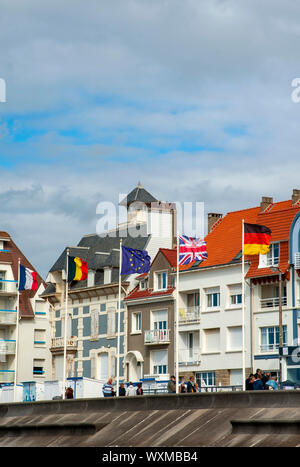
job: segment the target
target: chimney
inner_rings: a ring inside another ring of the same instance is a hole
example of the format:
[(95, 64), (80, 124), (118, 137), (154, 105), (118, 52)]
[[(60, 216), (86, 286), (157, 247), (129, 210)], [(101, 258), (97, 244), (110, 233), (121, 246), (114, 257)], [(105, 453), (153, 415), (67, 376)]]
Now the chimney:
[(208, 213), (208, 232), (209, 234), (211, 230), (213, 225), (220, 219), (221, 219), (223, 215), (222, 214), (214, 213)]
[(273, 198), (271, 197), (267, 197), (263, 196), (261, 200), (260, 207), (260, 212), (266, 211), (265, 210), (269, 205), (273, 203)]
[(293, 205), (299, 201), (300, 199), (300, 190), (298, 189), (293, 189), (292, 200), (292, 205)]

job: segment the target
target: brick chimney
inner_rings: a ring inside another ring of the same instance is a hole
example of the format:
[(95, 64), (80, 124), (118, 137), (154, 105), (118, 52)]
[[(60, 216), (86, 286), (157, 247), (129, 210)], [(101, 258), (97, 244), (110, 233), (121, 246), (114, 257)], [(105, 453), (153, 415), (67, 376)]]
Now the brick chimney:
[(300, 190), (298, 189), (293, 189), (292, 199), (292, 203), (293, 205), (299, 201), (300, 199)]
[(213, 225), (220, 219), (221, 219), (223, 215), (222, 214), (214, 213), (208, 213), (208, 232), (209, 234), (211, 230)]
[(273, 198), (271, 197), (267, 197), (263, 196), (261, 200), (260, 207), (260, 212), (266, 211), (265, 210), (269, 205), (273, 203)]

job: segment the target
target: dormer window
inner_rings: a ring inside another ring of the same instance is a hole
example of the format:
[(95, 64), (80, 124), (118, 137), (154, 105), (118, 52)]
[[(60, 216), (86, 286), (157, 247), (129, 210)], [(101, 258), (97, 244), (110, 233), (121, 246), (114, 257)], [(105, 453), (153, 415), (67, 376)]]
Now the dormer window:
[(140, 281), (140, 287), (139, 285), (140, 290), (145, 290), (146, 288), (146, 280), (144, 279)]
[(273, 243), (270, 245), (270, 249), (268, 253), (267, 254), (267, 262), (268, 266), (274, 266), (279, 264), (279, 256), (280, 248), (279, 243)]
[(159, 272), (155, 273), (155, 290), (166, 290), (168, 286), (168, 275), (167, 271), (163, 272)]

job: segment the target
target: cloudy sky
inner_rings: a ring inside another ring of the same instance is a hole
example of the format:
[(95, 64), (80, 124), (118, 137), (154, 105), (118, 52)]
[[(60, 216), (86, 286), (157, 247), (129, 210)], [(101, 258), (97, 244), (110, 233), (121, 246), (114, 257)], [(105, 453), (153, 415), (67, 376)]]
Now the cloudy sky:
[(205, 212), (224, 212), (259, 205), (261, 195), (273, 196), (276, 201), (290, 198), (293, 188), (300, 188), (300, 104), (292, 101), (292, 80), (300, 76), (300, 4), (294, 1), (166, 0), (50, 0), (0, 0), (0, 77), (6, 81), (6, 103), (0, 103), (0, 190), (1, 230), (7, 230), (44, 278), (65, 245), (77, 244), (83, 234), (96, 232), (96, 206), (101, 201), (118, 202), (119, 193), (128, 193), (141, 181), (144, 187), (160, 200), (205, 202)]

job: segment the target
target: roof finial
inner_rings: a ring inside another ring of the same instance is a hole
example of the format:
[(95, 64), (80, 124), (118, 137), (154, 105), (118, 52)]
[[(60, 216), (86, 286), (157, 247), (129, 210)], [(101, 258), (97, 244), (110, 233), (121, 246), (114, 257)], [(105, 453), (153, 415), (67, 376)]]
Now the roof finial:
[(143, 187), (140, 181), (139, 181), (137, 186), (139, 189), (143, 188)]

